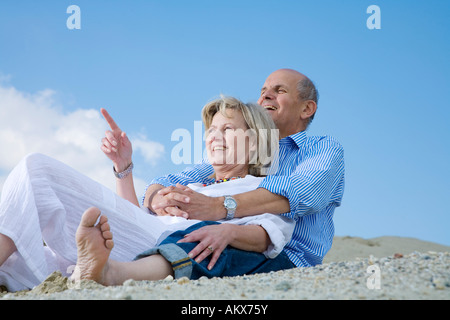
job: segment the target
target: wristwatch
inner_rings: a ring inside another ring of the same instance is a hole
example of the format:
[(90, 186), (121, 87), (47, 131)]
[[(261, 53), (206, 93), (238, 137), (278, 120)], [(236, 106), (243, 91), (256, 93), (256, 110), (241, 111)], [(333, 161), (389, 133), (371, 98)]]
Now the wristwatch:
[(224, 202), (224, 206), (227, 211), (227, 213), (226, 220), (230, 220), (234, 218), (237, 206), (237, 202), (236, 201), (232, 196), (226, 194)]

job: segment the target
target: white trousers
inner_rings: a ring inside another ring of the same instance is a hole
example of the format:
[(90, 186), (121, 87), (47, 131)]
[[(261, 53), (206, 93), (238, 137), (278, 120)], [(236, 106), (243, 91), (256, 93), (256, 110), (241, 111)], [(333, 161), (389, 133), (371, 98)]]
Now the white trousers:
[(0, 285), (6, 285), (9, 291), (15, 291), (32, 288), (42, 282), (52, 272), (59, 270), (67, 277), (72, 271), (77, 259), (75, 234), (82, 215), (86, 209), (93, 206), (97, 207), (108, 217), (115, 245), (110, 258), (120, 261), (130, 261), (138, 254), (156, 245), (161, 234), (170, 230), (183, 230), (199, 221), (172, 217), (156, 217), (120, 197), (109, 189), (81, 174), (72, 168), (56, 160), (40, 154), (31, 154), (23, 159), (8, 176), (1, 194), (0, 211), (0, 232), (13, 240), (17, 249), (0, 268)]

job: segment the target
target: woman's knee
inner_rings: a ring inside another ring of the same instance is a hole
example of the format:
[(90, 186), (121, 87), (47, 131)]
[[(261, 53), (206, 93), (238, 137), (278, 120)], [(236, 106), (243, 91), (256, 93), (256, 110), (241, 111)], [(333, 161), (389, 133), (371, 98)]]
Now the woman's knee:
[(36, 163), (41, 162), (48, 161), (49, 157), (41, 153), (29, 153), (22, 159), (27, 163)]

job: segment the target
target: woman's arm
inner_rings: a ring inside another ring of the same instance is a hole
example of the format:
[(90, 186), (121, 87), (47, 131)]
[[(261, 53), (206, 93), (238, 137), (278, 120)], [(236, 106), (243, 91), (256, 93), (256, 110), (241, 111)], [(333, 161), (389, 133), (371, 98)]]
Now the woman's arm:
[[(139, 207), (140, 207), (139, 202), (137, 198), (134, 185), (132, 171), (131, 173), (126, 176), (126, 177), (121, 179), (117, 178), (116, 179), (116, 193), (121, 197), (129, 201), (135, 205)], [(118, 172), (122, 172), (124, 170), (120, 171), (117, 171), (117, 169), (115, 169), (117, 173)]]
[(159, 184), (150, 184), (146, 190), (144, 199), (143, 204), (146, 207), (151, 211), (156, 213), (151, 204), (154, 198), (158, 191), (164, 188), (164, 186)]
[[(101, 149), (109, 159), (113, 162), (114, 170), (118, 173), (125, 171), (132, 163), (132, 146), (126, 134), (118, 126), (106, 110), (102, 108), (101, 112), (111, 129), (111, 130), (106, 131), (105, 136), (102, 140)], [(116, 191), (118, 195), (139, 207), (139, 203), (135, 191), (132, 172), (125, 176), (126, 177), (116, 179)]]
[(198, 262), (203, 261), (208, 255), (213, 254), (207, 268), (210, 270), (213, 268), (223, 250), (229, 245), (238, 249), (263, 253), (262, 252), (266, 251), (271, 241), (265, 229), (258, 225), (237, 225), (226, 223), (221, 224), (206, 226), (194, 231), (178, 242), (199, 242), (199, 244), (187, 255)]
[(267, 250), (268, 247), (271, 242), (270, 238), (264, 228), (258, 225), (236, 225), (230, 224), (230, 234), (231, 240), (229, 245), (235, 248), (247, 251), (250, 251), (262, 253)]

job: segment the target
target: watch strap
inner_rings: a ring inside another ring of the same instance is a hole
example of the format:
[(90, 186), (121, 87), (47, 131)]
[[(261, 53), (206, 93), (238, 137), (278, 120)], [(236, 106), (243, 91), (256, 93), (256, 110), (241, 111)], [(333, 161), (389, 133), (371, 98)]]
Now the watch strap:
[[(234, 218), (235, 216), (236, 208), (237, 204), (235, 199), (232, 196), (229, 195), (225, 196), (224, 205), (224, 206), (227, 211), (226, 220), (230, 220)], [(234, 207), (231, 207), (227, 205), (230, 199), (234, 202)]]

